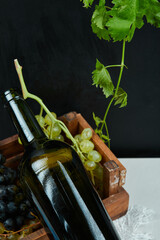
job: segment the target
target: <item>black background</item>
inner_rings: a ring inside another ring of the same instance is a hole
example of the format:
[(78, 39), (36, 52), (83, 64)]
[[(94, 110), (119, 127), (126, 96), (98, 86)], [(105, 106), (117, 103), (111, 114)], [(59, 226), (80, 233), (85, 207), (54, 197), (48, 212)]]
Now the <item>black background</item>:
[[(93, 127), (95, 127), (92, 117), (92, 112), (101, 117), (103, 117), (108, 102), (105, 98), (101, 90), (92, 85), (91, 73), (94, 69), (97, 57), (104, 65), (116, 64), (120, 64), (122, 43), (115, 43), (99, 40), (92, 32), (90, 25), (92, 10), (83, 8), (79, 0), (42, 0), (13, 0), (0, 0), (0, 89), (1, 93), (7, 89), (16, 87), (20, 89), (19, 81), (14, 66), (13, 61), (16, 57), (23, 67), (23, 72), (26, 84), (29, 91), (41, 97), (50, 110), (54, 111), (59, 115), (72, 111), (80, 112)], [(126, 108), (120, 109), (117, 107), (112, 107), (108, 117), (108, 124), (111, 140), (111, 150), (119, 157), (129, 157), (160, 156), (160, 96), (159, 92), (160, 86), (160, 65), (159, 61), (160, 51), (160, 30), (155, 28), (150, 25), (146, 25), (140, 30), (136, 30), (135, 35), (131, 43), (127, 43), (126, 48), (125, 63), (129, 68), (124, 70), (121, 87), (128, 93), (128, 104)], [(0, 102), (0, 140), (16, 133), (7, 112)], [(39, 111), (39, 106), (29, 99), (29, 102), (36, 115)], [(111, 73), (114, 84), (118, 76), (119, 70), (114, 68)]]

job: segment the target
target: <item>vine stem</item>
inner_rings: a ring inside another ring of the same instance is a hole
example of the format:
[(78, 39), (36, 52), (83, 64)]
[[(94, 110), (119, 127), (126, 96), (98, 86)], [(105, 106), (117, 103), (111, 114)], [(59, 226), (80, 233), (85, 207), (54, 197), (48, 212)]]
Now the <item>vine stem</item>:
[(106, 118), (108, 114), (108, 113), (113, 101), (114, 101), (115, 97), (117, 94), (121, 80), (124, 67), (125, 67), (124, 63), (125, 51), (125, 40), (123, 40), (122, 55), (121, 61), (121, 65), (110, 65), (113, 66), (120, 66), (120, 71), (117, 84), (115, 90), (114, 94), (109, 103), (104, 116), (102, 125), (101, 126), (100, 130), (102, 131), (104, 126), (104, 124), (107, 130), (108, 144), (109, 149), (110, 147), (110, 142), (108, 130), (106, 122)]
[(110, 149), (110, 141), (109, 134), (108, 127), (105, 121), (105, 126), (108, 139), (108, 146)]
[(25, 99), (30, 98), (37, 101), (40, 104), (41, 108), (41, 112), (42, 110), (42, 109), (46, 112), (52, 121), (58, 123), (63, 131), (64, 131), (66, 135), (72, 142), (75, 147), (76, 150), (82, 161), (83, 163), (85, 159), (85, 157), (81, 151), (78, 145), (76, 140), (73, 137), (66, 126), (63, 122), (55, 118), (43, 102), (40, 98), (33, 94), (29, 93), (25, 84), (22, 72), (22, 66), (20, 66), (18, 60), (16, 59), (15, 58), (14, 62), (17, 73), (20, 81), (23, 97)]
[[(106, 69), (109, 68), (117, 67), (121, 67), (123, 65), (119, 64), (121, 65), (109, 65), (105, 67)], [(126, 67), (128, 70), (128, 67), (124, 64), (123, 63), (124, 67)]]

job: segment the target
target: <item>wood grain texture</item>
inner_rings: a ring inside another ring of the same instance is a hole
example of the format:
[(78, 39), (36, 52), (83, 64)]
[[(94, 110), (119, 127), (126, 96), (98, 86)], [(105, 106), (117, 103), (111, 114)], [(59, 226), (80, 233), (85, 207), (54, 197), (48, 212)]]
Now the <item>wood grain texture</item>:
[(49, 236), (48, 238), (46, 231), (45, 232), (44, 228), (42, 228), (34, 232), (23, 238), (23, 240), (49, 240)]
[(128, 209), (129, 201), (129, 194), (125, 191), (123, 187), (121, 187), (120, 189), (119, 187), (118, 193), (114, 194), (107, 198), (103, 199), (103, 203), (109, 214), (112, 219), (113, 220), (117, 219), (122, 216), (125, 215)]
[(78, 124), (79, 124), (78, 122), (77, 113), (75, 112), (71, 112), (66, 114), (65, 114), (62, 116), (58, 118), (62, 121), (63, 121), (69, 130), (70, 132), (73, 136), (77, 134)]
[(0, 150), (2, 151), (4, 155), (7, 159), (11, 159), (16, 155), (21, 154), (24, 150), (23, 146), (19, 144), (18, 143), (18, 136), (17, 134), (15, 135), (0, 141)]
[(103, 165), (104, 175), (103, 182), (104, 196), (107, 197), (111, 196), (112, 195), (117, 193), (119, 188), (119, 182), (120, 172), (119, 167), (115, 161), (111, 160), (109, 161), (104, 163)]

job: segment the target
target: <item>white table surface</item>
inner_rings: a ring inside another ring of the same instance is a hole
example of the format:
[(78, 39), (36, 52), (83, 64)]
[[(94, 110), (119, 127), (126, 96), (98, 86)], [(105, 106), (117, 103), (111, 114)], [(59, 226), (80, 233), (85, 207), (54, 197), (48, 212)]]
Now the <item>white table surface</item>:
[(130, 206), (136, 205), (140, 205), (148, 208), (153, 210), (155, 213), (153, 216), (153, 220), (149, 226), (148, 225), (144, 225), (143, 229), (148, 232), (152, 233), (153, 237), (154, 235), (155, 240), (160, 240), (160, 158), (120, 158), (121, 163), (126, 167), (127, 171), (126, 183), (125, 183), (124, 187), (127, 191), (129, 193), (130, 199)]

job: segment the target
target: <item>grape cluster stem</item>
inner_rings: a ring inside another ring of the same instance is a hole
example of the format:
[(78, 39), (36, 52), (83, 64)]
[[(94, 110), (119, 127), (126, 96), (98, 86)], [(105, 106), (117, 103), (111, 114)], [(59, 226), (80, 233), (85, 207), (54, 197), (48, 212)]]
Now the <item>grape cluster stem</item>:
[(15, 66), (19, 79), (21, 86), (23, 97), (25, 99), (30, 98), (36, 101), (40, 104), (41, 108), (40, 114), (42, 114), (44, 109), (45, 113), (46, 112), (52, 121), (53, 122), (58, 123), (61, 128), (65, 133), (68, 138), (72, 141), (73, 145), (76, 150), (82, 161), (83, 162), (85, 161), (85, 157), (81, 151), (78, 145), (76, 140), (75, 140), (66, 126), (63, 122), (55, 118), (43, 102), (42, 99), (35, 95), (28, 92), (28, 91), (25, 84), (22, 72), (22, 65), (21, 67), (17, 59), (15, 59), (14, 62)]
[(5, 233), (1, 234), (0, 235), (0, 236), (5, 237), (9, 237), (12, 233), (12, 235), (15, 234), (19, 233), (25, 230), (36, 226), (41, 224), (39, 220), (38, 222), (28, 225), (30, 226), (24, 227), (21, 229), (17, 231), (12, 231), (6, 230), (4, 231), (9, 233), (3, 234)]

